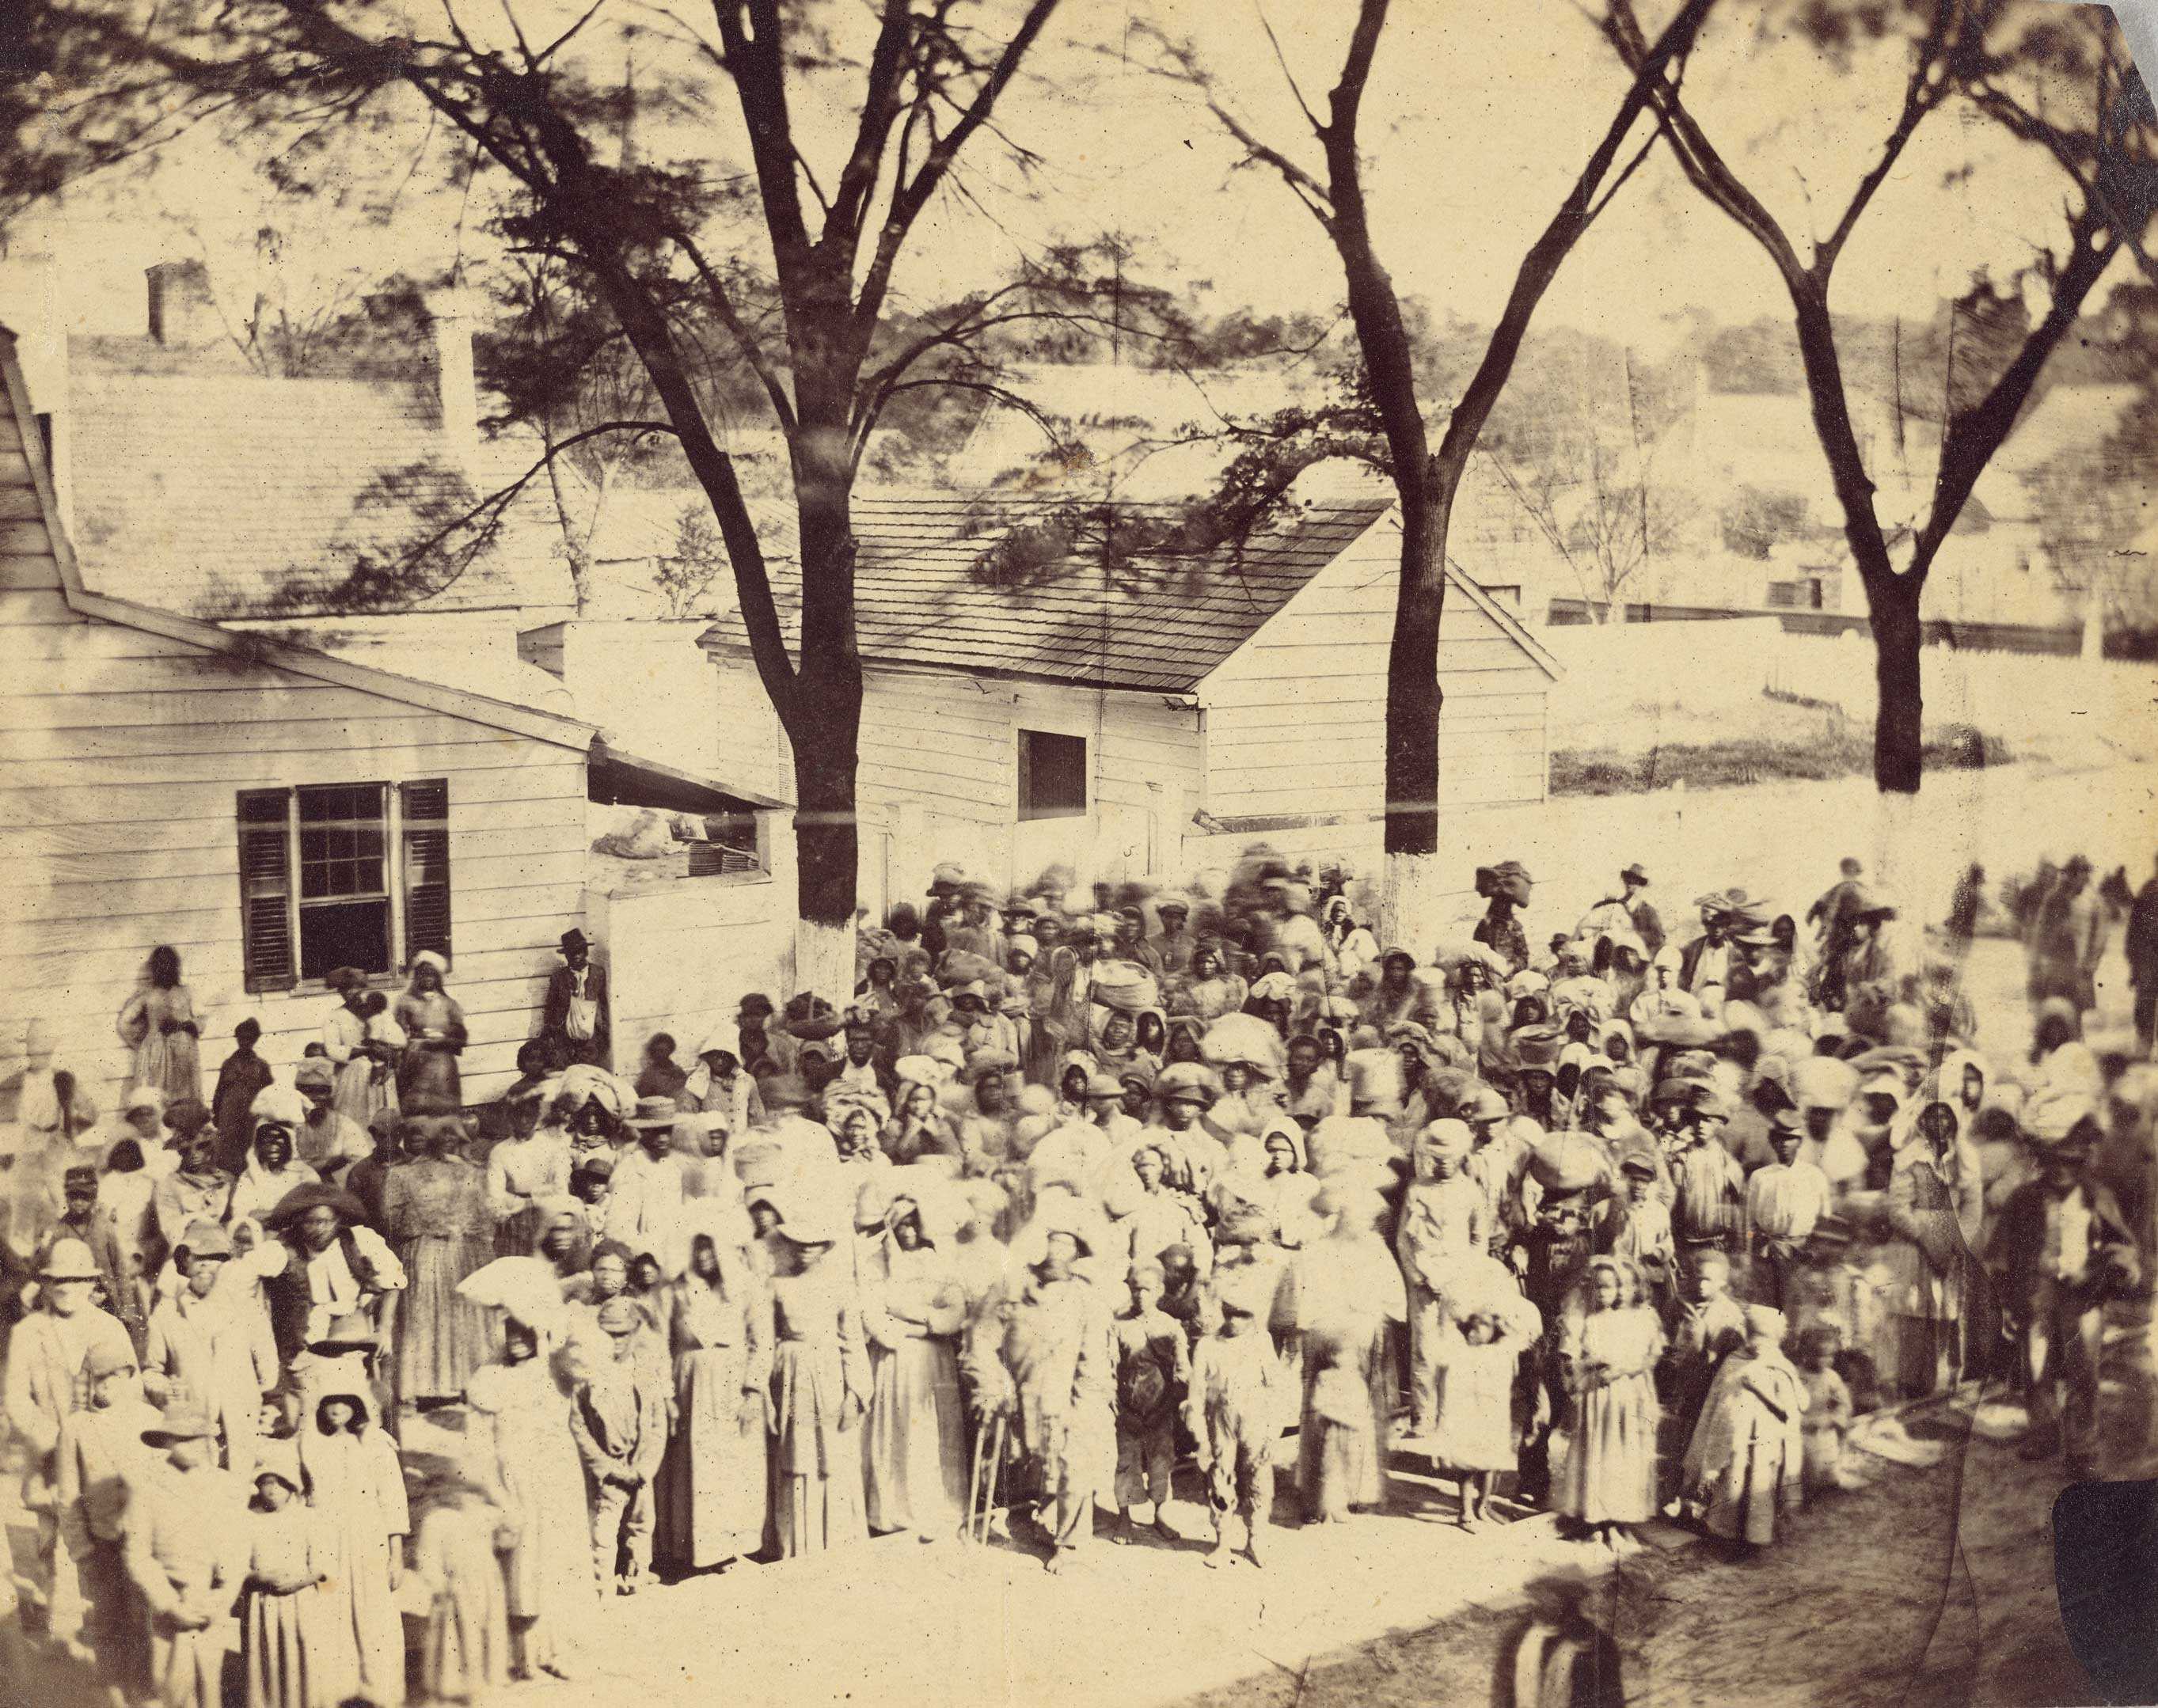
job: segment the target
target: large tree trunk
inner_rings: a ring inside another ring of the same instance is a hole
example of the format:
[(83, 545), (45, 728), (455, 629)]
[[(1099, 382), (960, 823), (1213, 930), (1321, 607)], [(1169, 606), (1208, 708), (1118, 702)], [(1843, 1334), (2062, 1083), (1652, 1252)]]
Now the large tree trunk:
[[(856, 743), (816, 727), (820, 721), (813, 713), (810, 727), (792, 735), (797, 802), (795, 827), (798, 867), (795, 991), (812, 991), (841, 1007), (852, 994), (854, 983), (854, 941), (858, 843), (855, 809)], [(831, 708), (833, 724), (858, 729), (861, 685), (855, 675), (851, 712), (841, 710), (844, 689), (816, 698)]]
[(1877, 697), (1874, 761), (1876, 784), (1882, 792), (1915, 796), (1922, 787), (1923, 703), (1920, 674), (1921, 627), (1918, 609), (1923, 577), (1908, 575), (1874, 579), (1867, 591), (1875, 646)]
[(1445, 539), (1452, 493), (1434, 494), (1437, 481), (1427, 479), (1423, 491), (1403, 491), (1402, 557), (1386, 684), (1384, 859), (1380, 933), (1386, 945), (1409, 947), (1423, 960), (1438, 931), (1438, 899), (1443, 892), (1438, 849), (1438, 802), (1442, 695), (1438, 679), (1438, 653), (1444, 594)]
[(1899, 967), (1915, 971), (1923, 950), (1923, 928), (1928, 919), (1948, 898), (1918, 894), (1921, 865), (1914, 840), (1920, 833), (1918, 799), (1922, 777), (1923, 714), (1918, 606), (1923, 577), (1909, 574), (1872, 578), (1868, 591), (1876, 651), (1877, 704), (1874, 759), (1877, 808), (1873, 867), (1875, 885), (1898, 909), (1897, 916), (1883, 929)]
[(793, 458), (801, 542), (803, 596), (799, 660), (786, 723), (793, 752), (797, 794), (798, 906), (796, 990), (808, 990), (842, 1006), (853, 992), (858, 852), (856, 790), (864, 681), (854, 627), (854, 543), (850, 513), (850, 473), (842, 433), (807, 426), (796, 436)]

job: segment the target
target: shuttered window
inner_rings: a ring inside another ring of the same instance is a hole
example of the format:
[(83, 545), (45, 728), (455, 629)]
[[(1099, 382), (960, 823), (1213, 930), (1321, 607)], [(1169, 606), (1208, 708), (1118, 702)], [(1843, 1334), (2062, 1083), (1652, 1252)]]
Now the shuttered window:
[(275, 991), (322, 982), (335, 968), (350, 966), (370, 975), (390, 975), (424, 949), (451, 953), (447, 782), (436, 779), (400, 783), (369, 782), (241, 792), (238, 800), (245, 984), (250, 991)]
[(238, 797), (243, 947), (246, 988), (251, 992), (290, 989), (297, 981), (290, 870), (291, 795), (287, 790), (243, 791)]
[(447, 784), (446, 780), (400, 783), (405, 957), (406, 965), (421, 952), (432, 951), (449, 959), (452, 951)]

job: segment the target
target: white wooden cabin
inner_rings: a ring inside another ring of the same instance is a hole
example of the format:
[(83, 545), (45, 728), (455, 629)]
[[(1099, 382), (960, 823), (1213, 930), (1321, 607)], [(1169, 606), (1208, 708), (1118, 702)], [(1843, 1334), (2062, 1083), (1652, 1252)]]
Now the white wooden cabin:
[[(239, 1019), (256, 1017), (273, 1066), (297, 1060), (333, 1004), (321, 980), (333, 965), (361, 965), (385, 991), (401, 989), (412, 955), (430, 947), (447, 952), (471, 1037), (461, 1066), (467, 1102), (484, 1100), (514, 1078), (516, 1046), (532, 1035), (560, 931), (583, 925), (608, 958), (607, 923), (666, 877), (686, 880), (651, 915), (647, 934), (682, 944), (685, 920), (716, 927), (696, 940), (747, 988), (781, 975), (770, 957), (787, 939), (793, 895), (780, 865), (792, 855), (779, 803), (610, 751), (591, 725), (88, 589), (64, 527), (12, 333), (0, 328), (0, 648), (9, 660), (0, 689), (0, 1086), (19, 1076), (27, 1023), (37, 1019), (103, 1111), (111, 1111), (131, 1066), (113, 1024), (157, 944), (178, 949), (200, 1018), (206, 1094)], [(757, 869), (689, 878), (686, 854), (625, 876), (589, 852), (591, 802), (753, 815), (764, 863)], [(674, 1015), (673, 990), (642, 988), (624, 964), (614, 971), (617, 1045), (633, 1061), (648, 1019)], [(617, 958), (664, 978), (665, 957), (625, 943)]]
[[(865, 683), (860, 772), (865, 906), (918, 896), (936, 860), (956, 859), (999, 884), (1025, 884), (1051, 862), (1073, 865), (1080, 879), (1190, 875), (1262, 835), (1279, 847), (1376, 858), (1381, 821), (1385, 679), (1398, 562), (1398, 525), (1385, 496), (1310, 507), (1283, 529), (1203, 555), (1143, 554), (1105, 570), (1097, 542), (1079, 541), (1013, 586), (983, 580), (983, 550), (1019, 531), (1044, 528), (1045, 506), (1021, 500), (857, 500), (857, 603)], [(1541, 801), (1547, 786), (1546, 693), (1560, 667), (1506, 607), (1458, 566), (1451, 570), (1440, 644), (1441, 797), (1449, 826), (1467, 827), (1479, 809)], [(786, 742), (757, 679), (738, 615), (727, 616), (702, 637), (716, 668), (728, 772), (769, 792), (792, 781)], [(790, 645), (795, 637), (799, 571), (783, 564), (774, 576)]]

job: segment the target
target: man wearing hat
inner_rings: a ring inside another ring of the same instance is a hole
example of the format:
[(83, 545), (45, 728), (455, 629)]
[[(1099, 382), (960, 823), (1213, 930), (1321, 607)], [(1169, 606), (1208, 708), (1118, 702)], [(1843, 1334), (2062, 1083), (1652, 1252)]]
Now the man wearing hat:
[(1107, 1232), (1069, 1195), (1056, 1194), (1046, 1200), (1021, 1237), (1032, 1262), (1014, 1267), (983, 1303), (966, 1339), (963, 1369), (983, 1413), (1012, 1419), (1041, 1523), (1051, 1543), (1045, 1569), (1056, 1573), (1092, 1535), (1093, 1496), (1104, 1471), (1113, 1466), (1114, 1377), (1110, 1303), (1075, 1267), (1090, 1256), (1107, 1255)]
[(325, 1057), (304, 1057), (294, 1066), (292, 1090), (301, 1101), (296, 1104), (275, 1085), (257, 1095), (253, 1112), (255, 1131), (267, 1121), (289, 1127), (297, 1158), (325, 1179), (335, 1180), (345, 1168), (373, 1154), (374, 1143), (364, 1128), (334, 1105), (334, 1068)]
[(1616, 900), (1629, 918), (1634, 931), (1642, 938), (1646, 954), (1652, 957), (1662, 947), (1665, 936), (1659, 914), (1644, 893), (1651, 885), (1649, 875), (1639, 862), (1632, 863), (1621, 872), (1622, 894)]
[(65, 1417), (57, 1456), (56, 1514), (64, 1547), (80, 1572), (78, 1591), (64, 1580), (54, 1585), (61, 1593), (52, 1609), (49, 1634), (65, 1643), (79, 1631), (103, 1682), (130, 1701), (141, 1696), (147, 1683), (144, 1614), (126, 1572), (122, 1552), (131, 1487), (141, 1484), (156, 1458), (142, 1437), (159, 1422), (158, 1411), (144, 1401), (135, 1360), (109, 1344), (99, 1344), (86, 1354), (81, 1370), (82, 1407)]
[(161, 1405), (187, 1396), (204, 1404), (213, 1419), (227, 1468), (244, 1475), (256, 1448), (262, 1395), (278, 1385), (281, 1367), (267, 1317), (247, 1288), (217, 1285), (235, 1254), (232, 1241), (222, 1226), (206, 1219), (189, 1225), (174, 1251), (173, 1261), (185, 1282), (176, 1296), (162, 1300), (151, 1313), (142, 1365), (146, 1396)]
[(1163, 897), (1155, 906), (1161, 928), (1147, 938), (1147, 947), (1161, 978), (1180, 977), (1188, 972), (1195, 939), (1187, 928), (1190, 913), (1190, 904), (1180, 897)]
[(577, 1387), (570, 1416), (571, 1432), (585, 1463), (591, 1509), (595, 1567), (601, 1583), (613, 1582), (618, 1595), (636, 1592), (649, 1565), (655, 1510), (653, 1484), (665, 1452), (672, 1386), (649, 1352), (644, 1313), (632, 1298), (619, 1295), (600, 1305), (596, 1325), (607, 1340), (599, 1360)]
[(134, 1350), (121, 1323), (95, 1303), (102, 1273), (90, 1248), (78, 1238), (55, 1239), (37, 1265), (37, 1303), (15, 1325), (9, 1337), (5, 1375), (5, 1414), (23, 1445), (26, 1462), (22, 1494), (23, 1505), (37, 1517), (43, 1592), (63, 1597), (72, 1591), (55, 1588), (63, 1577), (72, 1585), (75, 1569), (60, 1531), (57, 1505), (58, 1452), (65, 1419), (75, 1409), (80, 1370), (93, 1349), (133, 1362)]
[(551, 1043), (558, 1061), (611, 1067), (611, 1009), (605, 969), (591, 962), (589, 942), (581, 929), (573, 927), (560, 934), (559, 951), (564, 964), (552, 971), (544, 1003), (540, 1036)]
[(1790, 1289), (1804, 1262), (1806, 1246), (1820, 1219), (1830, 1212), (1833, 1192), (1827, 1175), (1816, 1165), (1800, 1159), (1805, 1134), (1797, 1110), (1784, 1106), (1769, 1116), (1769, 1141), (1776, 1158), (1747, 1178), (1743, 1213), (1747, 1246), (1752, 1263), (1751, 1291), (1760, 1302), (1788, 1310), (1794, 1302)]
[(148, 1607), (151, 1684), (165, 1708), (219, 1708), (225, 1643), (218, 1626), (232, 1602), (245, 1567), (245, 1492), (240, 1478), (217, 1468), (214, 1420), (190, 1397), (173, 1401), (142, 1436), (145, 1445), (164, 1454), (132, 1494), (123, 1552), (127, 1572)]
[(2037, 1155), (2038, 1176), (2015, 1189), (2004, 1205), (1987, 1252), (1989, 1267), (2005, 1276), (2005, 1304), (2024, 1355), (2029, 1385), (2030, 1428), (2018, 1453), (2026, 1459), (2045, 1459), (2065, 1450), (2065, 1471), (2071, 1482), (2100, 1476), (2098, 1403), (2105, 1303), (2133, 1293), (2144, 1281), (2137, 1240), (2113, 1192), (2093, 1176), (2088, 1164), (2101, 1131), (2093, 1106), (2062, 1099), (2039, 1111), (2028, 1135)]
[(624, 1123), (634, 1135), (635, 1144), (617, 1159), (608, 1196), (604, 1234), (637, 1251), (649, 1251), (658, 1256), (669, 1275), (687, 1253), (681, 1246), (686, 1178), (684, 1156), (674, 1148), (674, 1134), (681, 1117), (674, 1098), (655, 1097), (638, 1099), (636, 1114)]
[(1509, 976), (1528, 967), (1531, 960), (1527, 936), (1515, 910), (1526, 906), (1534, 880), (1519, 861), (1507, 860), (1493, 868), (1477, 869), (1477, 893), (1488, 898), (1487, 910), (1473, 931), (1474, 940), (1491, 948), (1505, 963)]
[(87, 1158), (68, 1164), (62, 1174), (59, 1214), (39, 1217), (32, 1223), (31, 1238), (23, 1243), (31, 1253), (48, 1249), (54, 1241), (64, 1238), (80, 1241), (91, 1251), (101, 1272), (106, 1308), (118, 1317), (138, 1345), (143, 1326), (142, 1309), (124, 1243), (111, 1212), (99, 1203), (99, 1170)]
[(1707, 1083), (1690, 1083), (1675, 1107), (1671, 1167), (1675, 1191), (1672, 1210), (1673, 1234), (1682, 1272), (1687, 1272), (1711, 1249), (1730, 1254), (1737, 1244), (1743, 1227), (1745, 1181), (1743, 1171), (1719, 1138), (1730, 1110), (1720, 1091)]

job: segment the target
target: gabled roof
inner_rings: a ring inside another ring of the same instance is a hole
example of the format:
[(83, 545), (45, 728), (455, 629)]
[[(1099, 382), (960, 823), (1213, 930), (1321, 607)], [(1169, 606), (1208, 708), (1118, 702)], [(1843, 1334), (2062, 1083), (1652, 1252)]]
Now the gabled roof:
[[(458, 467), (430, 387), (391, 380), (338, 378), (270, 379), (249, 371), (137, 371), (71, 356), (67, 419), (70, 497), (81, 570), (94, 591), (206, 618), (353, 615), (350, 577), (366, 565), (393, 565), (488, 493), (503, 489), (530, 469), (537, 453), (509, 439), (483, 442), (470, 470)], [(553, 546), (554, 524), (545, 482), (532, 482), (508, 505), (498, 539), (460, 570), (462, 554), (423, 565), (414, 595), (390, 609), (467, 611), (569, 604), (568, 569)]]
[[(23, 435), (23, 451), (68, 606), (83, 617), (166, 637), (273, 668), (586, 753), (597, 730), (589, 724), (339, 659), (311, 648), (273, 640), (261, 634), (232, 632), (201, 619), (87, 589), (69, 534), (61, 524), (54, 491), (38, 433)], [(0, 376), (16, 421), (28, 422), (35, 418), (10, 329), (0, 325)]]
[[(857, 498), (852, 511), (857, 538), (856, 596), (860, 651), (865, 660), (1017, 676), (1082, 685), (1173, 693), (1189, 692), (1389, 510), (1390, 498), (1307, 506), (1290, 526), (1206, 552), (1137, 550), (1113, 572), (1102, 567), (1096, 540), (1083, 536), (1063, 558), (1030, 565), (1024, 586), (997, 586), (975, 571), (983, 553), (1020, 530), (1056, 518), (1059, 507), (1035, 498), (957, 497), (902, 499)], [(774, 593), (790, 648), (798, 643), (799, 568), (790, 563), (773, 567)], [(724, 617), (703, 637), (706, 646), (747, 646), (739, 612)], [(1168, 505), (1117, 506), (1117, 514), (1173, 521), (1182, 507)]]
[[(1001, 495), (856, 499), (852, 510), (858, 544), (855, 591), (860, 653), (866, 662), (922, 666), (1091, 687), (1168, 693), (1191, 692), (1313, 579), (1392, 512), (1391, 492), (1301, 505), (1286, 526), (1203, 552), (1134, 550), (1112, 571), (1101, 565), (1101, 529), (1089, 526), (1067, 555), (1030, 567), (1025, 586), (999, 586), (977, 572), (984, 551), (1062, 513), (1053, 501)], [(1558, 666), (1509, 613), (1453, 565), (1448, 581), (1488, 614), (1551, 675)], [(772, 565), (775, 600), (789, 648), (798, 646), (799, 565)], [(706, 647), (747, 648), (747, 635), (737, 611), (721, 617), (701, 638)], [(1185, 512), (1180, 504), (1116, 504), (1117, 516), (1173, 521)]]

